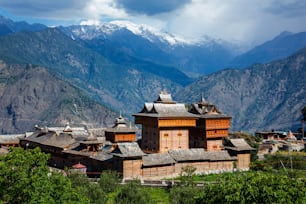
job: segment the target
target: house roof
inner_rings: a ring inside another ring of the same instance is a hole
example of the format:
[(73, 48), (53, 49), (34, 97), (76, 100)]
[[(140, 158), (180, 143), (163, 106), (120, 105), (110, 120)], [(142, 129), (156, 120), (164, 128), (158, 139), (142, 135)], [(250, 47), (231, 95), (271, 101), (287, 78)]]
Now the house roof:
[(71, 134), (65, 133), (60, 133), (58, 136), (56, 132), (52, 131), (42, 132), (38, 130), (35, 132), (30, 136), (26, 138), (24, 138), (21, 140), (30, 141), (45, 145), (53, 146), (62, 148), (66, 148), (70, 146), (74, 143), (76, 143), (76, 141), (72, 136)]
[(87, 131), (86, 127), (70, 127), (68, 124), (64, 127), (44, 127), (48, 129), (46, 130), (57, 132), (55, 133), (59, 134), (64, 132), (69, 133), (75, 138), (76, 137), (87, 137), (88, 135), (88, 129)]
[(139, 143), (133, 142), (121, 142), (123, 143), (118, 143), (117, 142), (116, 147), (112, 152), (112, 153), (114, 156), (123, 157), (139, 157), (145, 155), (145, 154), (140, 148), (138, 144)]
[(77, 144), (81, 143), (86, 144), (100, 144), (104, 142), (104, 141), (101, 137), (97, 137), (93, 132), (89, 131), (88, 131), (87, 127), (70, 127), (68, 123), (65, 127), (43, 127), (43, 128), (36, 126), (35, 127), (36, 130), (29, 136), (25, 138), (22, 138), (22, 140), (26, 140), (45, 145), (53, 146), (68, 149), (66, 148), (71, 148)]
[(250, 146), (243, 138), (237, 138), (235, 139), (229, 139), (230, 145), (231, 146), (225, 146), (226, 149), (229, 149), (237, 151), (254, 150), (256, 150)]
[(204, 160), (211, 161), (225, 161), (229, 160), (230, 161), (235, 159), (229, 155), (227, 151), (218, 151), (208, 152), (206, 151), (202, 148), (191, 148), (193, 149), (174, 150), (169, 150), (169, 154), (170, 154), (172, 158), (179, 162), (182, 161), (206, 161)]
[(20, 138), (24, 138), (25, 136), (25, 134), (10, 134), (8, 135), (0, 135), (0, 144), (18, 144), (20, 139)]
[(156, 154), (149, 154), (142, 157), (143, 161), (143, 166), (156, 166), (161, 165), (174, 164), (175, 162), (175, 160), (167, 153), (158, 153)]
[(79, 151), (71, 149), (67, 149), (69, 150), (65, 150), (62, 152), (69, 154), (79, 155), (86, 156), (90, 158), (97, 159), (95, 160), (105, 161), (113, 158), (113, 155), (103, 152), (91, 152)]

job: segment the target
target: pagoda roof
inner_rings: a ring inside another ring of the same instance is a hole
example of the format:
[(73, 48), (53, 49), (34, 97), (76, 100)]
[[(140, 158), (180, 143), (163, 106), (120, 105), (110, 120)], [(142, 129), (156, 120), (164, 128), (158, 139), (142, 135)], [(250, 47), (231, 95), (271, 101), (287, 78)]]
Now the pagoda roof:
[(0, 144), (18, 144), (20, 139), (26, 137), (26, 135), (24, 134), (11, 134), (7, 135), (0, 135)]
[(190, 112), (197, 115), (198, 117), (203, 118), (231, 118), (229, 115), (223, 114), (222, 113), (216, 106), (216, 105), (209, 103), (202, 97), (200, 102), (192, 104), (192, 109), (191, 107)]
[(155, 117), (187, 117), (196, 118), (197, 116), (188, 112), (185, 106), (185, 104), (181, 103), (170, 104), (158, 103), (145, 103), (144, 107), (140, 113), (134, 114), (134, 116), (138, 116)]
[(120, 116), (117, 118), (116, 118), (114, 126), (110, 128), (106, 128), (105, 132), (112, 132), (117, 133), (115, 132), (122, 133), (135, 133), (137, 132), (137, 128), (136, 127), (131, 125), (130, 123), (128, 126), (126, 119), (122, 117), (121, 113)]
[(159, 97), (153, 102), (156, 103), (170, 104), (174, 104), (177, 102), (173, 101), (171, 94), (167, 93), (166, 91), (162, 91), (159, 95)]

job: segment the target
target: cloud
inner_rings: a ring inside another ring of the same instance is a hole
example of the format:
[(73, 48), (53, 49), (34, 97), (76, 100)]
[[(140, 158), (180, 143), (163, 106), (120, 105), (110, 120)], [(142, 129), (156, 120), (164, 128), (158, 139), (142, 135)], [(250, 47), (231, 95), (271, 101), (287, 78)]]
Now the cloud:
[(270, 5), (266, 8), (266, 11), (271, 13), (274, 15), (276, 15), (284, 17), (293, 18), (302, 16), (306, 16), (306, 1), (300, 0), (282, 0), (284, 1), (273, 0)]
[(149, 16), (158, 14), (163, 13), (170, 12), (179, 8), (191, 2), (191, 0), (116, 0), (116, 2), (119, 8), (123, 8), (128, 12), (134, 14), (142, 14), (149, 15)]
[(102, 21), (121, 20), (129, 20), (138, 23), (147, 24), (165, 31), (189, 38), (200, 38), (206, 35), (223, 39), (230, 41), (237, 41), (247, 43), (255, 43), (257, 44), (270, 39), (285, 30), (293, 32), (298, 32), (305, 31), (306, 25), (306, 0), (254, 0), (250, 1), (240, 0), (147, 0), (65, 0), (58, 1), (50, 0), (8, 0), (6, 1), (0, 1), (0, 8), (6, 10), (15, 15), (32, 17), (36, 19), (55, 19), (59, 22), (98, 24)]
[(22, 15), (39, 16), (39, 15), (43, 17), (46, 16), (52, 16), (48, 14), (53, 14), (53, 15), (53, 17), (57, 17), (54, 14), (59, 13), (62, 11), (78, 11), (83, 8), (86, 4), (86, 1), (80, 0), (74, 0), (52, 1), (30, 0), (25, 1), (23, 0), (11, 0), (9, 1), (2, 1), (0, 2), (0, 6), (7, 9), (11, 12), (15, 14)]
[[(184, 36), (188, 36), (192, 38), (199, 38), (204, 35), (216, 37), (230, 41), (238, 41), (244, 43), (257, 44), (272, 38), (285, 30), (289, 30), (295, 32), (305, 31), (306, 20), (305, 17), (306, 12), (301, 12), (302, 8), (299, 10), (296, 8), (304, 6), (303, 0), (286, 0), (292, 2), (289, 4), (277, 4), (278, 0), (268, 0), (264, 1), (258, 0), (249, 1), (241, 0), (229, 0), (225, 1), (221, 0), (193, 0), (192, 3), (179, 10), (175, 11), (171, 16), (167, 16), (168, 28), (173, 32)], [(295, 18), (288, 18), (287, 16), (293, 16), (294, 13)]]
[(116, 6), (113, 0), (86, 0), (88, 1), (80, 0), (63, 0), (59, 1), (49, 0), (26, 0), (28, 1), (20, 0), (12, 0), (8, 1), (0, 1), (0, 7), (6, 9), (13, 14), (23, 16), (35, 17), (52, 19), (73, 20), (81, 20), (85, 19), (92, 20), (97, 20), (103, 17), (122, 18), (127, 17), (126, 13), (121, 9), (116, 8)]

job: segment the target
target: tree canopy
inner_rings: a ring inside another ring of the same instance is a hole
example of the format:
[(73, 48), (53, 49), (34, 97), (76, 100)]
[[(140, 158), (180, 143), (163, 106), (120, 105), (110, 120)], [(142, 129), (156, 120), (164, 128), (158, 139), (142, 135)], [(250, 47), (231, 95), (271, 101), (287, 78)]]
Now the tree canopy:
[(73, 188), (72, 184), (68, 178), (57, 172), (51, 172), (47, 164), (47, 162), (49, 155), (41, 152), (39, 148), (24, 150), (21, 148), (10, 148), (10, 153), (0, 158), (0, 200), (9, 203), (55, 203), (86, 203), (87, 199), (86, 197), (79, 193)]

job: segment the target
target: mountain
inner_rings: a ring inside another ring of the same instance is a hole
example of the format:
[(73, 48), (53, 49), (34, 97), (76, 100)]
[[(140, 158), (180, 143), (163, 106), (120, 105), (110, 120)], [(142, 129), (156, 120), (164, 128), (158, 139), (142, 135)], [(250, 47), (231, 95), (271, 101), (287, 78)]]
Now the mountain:
[(257, 63), (264, 63), (269, 62), (287, 57), (306, 46), (306, 32), (292, 33), (285, 31), (273, 39), (262, 44), (256, 47), (245, 53), (234, 58), (232, 62), (228, 66), (230, 67), (243, 68), (251, 65)]
[(121, 110), (124, 114), (129, 115), (138, 111), (145, 101), (152, 100), (155, 94), (165, 89), (173, 93), (177, 92), (191, 79), (175, 68), (164, 66), (159, 66), (144, 64), (144, 66), (137, 67), (127, 64), (123, 66), (110, 61), (98, 53), (84, 46), (81, 42), (68, 37), (56, 28), (49, 28), (44, 30), (36, 32), (20, 32), (5, 36), (0, 37), (0, 58), (8, 63), (29, 63), (44, 66), (53, 73), (55, 73), (84, 91), (97, 101), (107, 104), (114, 109)]
[(24, 21), (16, 22), (15, 22), (0, 15), (0, 36), (2, 35), (6, 35), (6, 34), (18, 32), (23, 31), (39, 31), (45, 29), (46, 27), (45, 25), (36, 23), (34, 24), (30, 24)]
[(199, 80), (188, 86), (182, 91), (175, 96), (178, 100), (192, 102), (199, 101), (202, 95), (206, 97), (207, 101), (216, 104), (223, 112), (232, 116), (232, 130), (252, 132), (256, 130), (263, 130), (280, 129), (284, 130), (295, 129), (300, 126), (301, 112), (306, 103), (306, 84), (305, 80), (306, 72), (306, 47), (295, 54), (287, 58), (269, 63), (263, 64), (257, 64), (245, 69), (229, 69), (220, 71), (210, 75), (201, 77)]
[[(204, 74), (211, 73), (222, 68), (231, 61), (236, 53), (237, 48), (233, 44), (220, 40), (207, 37), (203, 37), (200, 41), (188, 41), (178, 37), (149, 27), (144, 25), (136, 25), (129, 22), (116, 22), (104, 23), (98, 26), (80, 25), (69, 26), (59, 28), (68, 36), (74, 39), (80, 39), (86, 42), (87, 47), (95, 50), (109, 59), (124, 64), (129, 63), (133, 64), (133, 60), (136, 59), (135, 65), (137, 66), (139, 60), (177, 68), (187, 74), (191, 73)], [(125, 61), (126, 57), (129, 60)]]
[(69, 122), (75, 125), (86, 125), (89, 127), (106, 127), (112, 124), (114, 119), (117, 115), (114, 111), (88, 97), (84, 92), (67, 82), (60, 79), (47, 71), (47, 69), (39, 66), (15, 64), (10, 65), (0, 61), (0, 119), (1, 134), (14, 133), (20, 133), (33, 130), (35, 124), (51, 126), (64, 125)]

